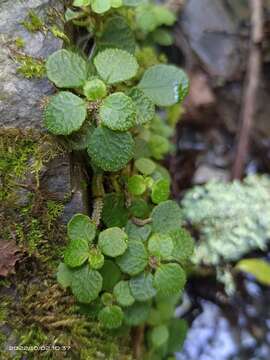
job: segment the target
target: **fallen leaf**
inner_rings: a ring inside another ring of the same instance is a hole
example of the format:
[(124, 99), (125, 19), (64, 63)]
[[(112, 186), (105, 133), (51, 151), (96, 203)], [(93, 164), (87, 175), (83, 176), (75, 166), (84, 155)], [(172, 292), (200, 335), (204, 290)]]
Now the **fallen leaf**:
[(266, 261), (261, 259), (252, 258), (250, 259), (245, 259), (238, 262), (236, 266), (236, 269), (250, 274), (254, 276), (256, 280), (263, 284), (264, 285), (270, 286), (270, 263)]
[(20, 251), (15, 242), (16, 241), (2, 241), (1, 239), (0, 244), (0, 276), (6, 277), (10, 274), (15, 273), (15, 265), (17, 261), (18, 261), (20, 256), (19, 251)]

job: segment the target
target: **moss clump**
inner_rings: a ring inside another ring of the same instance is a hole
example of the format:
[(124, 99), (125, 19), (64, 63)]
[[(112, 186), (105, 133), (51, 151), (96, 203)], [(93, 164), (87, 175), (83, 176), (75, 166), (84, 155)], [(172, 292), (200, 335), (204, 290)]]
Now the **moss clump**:
[[(15, 275), (11, 275), (7, 278), (0, 280), (0, 359), (7, 360), (17, 360), (27, 357), (27, 359), (69, 359), (96, 360), (100, 359), (123, 360), (131, 360), (129, 345), (129, 339), (125, 336), (118, 339), (112, 334), (103, 330), (92, 316), (89, 309), (80, 310), (68, 292), (61, 289), (57, 283), (55, 273), (66, 241), (65, 236), (65, 227), (58, 222), (64, 208), (64, 203), (50, 198), (40, 189), (39, 174), (44, 164), (63, 153), (64, 149), (56, 143), (51, 137), (30, 132), (24, 132), (16, 130), (1, 130), (0, 135), (0, 181), (2, 186), (0, 208), (0, 238), (15, 240), (22, 253), (21, 261), (17, 263)], [(8, 345), (20, 346), (19, 350), (13, 351), (7, 350)], [(33, 346), (38, 346), (40, 350), (35, 350)]]
[(23, 49), (25, 46), (25, 40), (21, 37), (17, 37), (15, 40), (15, 44), (18, 49)]
[(17, 130), (0, 131), (0, 177), (1, 185), (0, 198), (1, 202), (0, 206), (1, 212), (4, 216), (0, 217), (0, 234), (5, 240), (11, 239), (16, 240), (17, 244), (24, 248), (27, 252), (32, 254), (40, 246), (44, 254), (50, 239), (48, 231), (52, 229), (55, 222), (63, 210), (64, 205), (55, 201), (49, 201), (39, 188), (39, 173), (45, 164), (64, 151), (62, 148), (52, 140), (52, 138), (45, 135), (40, 135), (29, 132), (25, 133)]
[(44, 22), (42, 20), (35, 12), (31, 10), (28, 14), (27, 17), (28, 18), (21, 23), (27, 30), (31, 32), (35, 32), (43, 30), (44, 26)]
[(44, 61), (41, 59), (37, 59), (25, 54), (18, 54), (15, 59), (18, 64), (19, 62), (19, 67), (17, 68), (17, 72), (21, 74), (26, 78), (30, 79), (35, 78), (42, 78), (44, 77), (46, 72), (45, 65)]
[(66, 43), (70, 43), (70, 41), (68, 37), (58, 26), (54, 25), (52, 26), (51, 26), (49, 30), (50, 30), (50, 31), (55, 37), (60, 39), (66, 42)]

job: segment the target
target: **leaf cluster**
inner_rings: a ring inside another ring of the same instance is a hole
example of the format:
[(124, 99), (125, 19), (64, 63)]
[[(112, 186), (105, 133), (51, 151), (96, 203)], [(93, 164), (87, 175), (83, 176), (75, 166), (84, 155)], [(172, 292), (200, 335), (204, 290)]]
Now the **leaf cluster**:
[[(188, 91), (188, 79), (183, 70), (160, 61), (159, 55), (152, 49), (153, 58), (146, 62), (142, 61), (145, 42), (153, 41), (162, 27), (172, 25), (175, 20), (174, 15), (163, 6), (134, 0), (75, 0), (72, 7), (67, 10), (65, 18), (76, 26), (85, 26), (93, 36), (95, 44), (90, 56), (86, 56), (73, 48), (59, 50), (48, 57), (46, 64), (47, 77), (60, 90), (49, 99), (44, 114), (45, 126), (52, 134), (63, 136), (73, 151), (83, 151), (93, 170), (92, 188), (93, 204), (93, 215), (76, 214), (67, 225), (68, 242), (63, 261), (59, 266), (57, 277), (61, 286), (70, 290), (79, 302), (86, 305), (102, 326), (111, 329), (136, 326), (146, 324), (148, 329), (147, 339), (149, 356), (164, 358), (181, 347), (182, 339), (177, 338), (177, 331), (186, 332), (186, 326), (182, 320), (172, 320), (176, 303), (180, 298), (186, 282), (185, 267), (193, 252), (193, 240), (184, 228), (181, 211), (177, 203), (170, 199), (170, 174), (159, 162), (173, 149), (170, 140), (181, 108), (181, 104)], [(168, 40), (168, 34), (160, 32), (160, 38)], [(160, 116), (160, 107), (164, 116)]]

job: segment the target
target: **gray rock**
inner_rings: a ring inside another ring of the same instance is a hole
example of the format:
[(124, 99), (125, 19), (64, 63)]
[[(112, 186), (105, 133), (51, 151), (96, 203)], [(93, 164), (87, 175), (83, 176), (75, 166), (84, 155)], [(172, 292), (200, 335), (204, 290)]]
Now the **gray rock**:
[(27, 31), (21, 23), (26, 19), (30, 10), (34, 11), (46, 23), (48, 10), (53, 7), (61, 11), (63, 8), (62, 2), (55, 0), (1, 0), (0, 3), (0, 93), (0, 105), (1, 125), (7, 127), (28, 128), (26, 127), (42, 128), (42, 118), (41, 101), (43, 97), (49, 95), (54, 91), (52, 85), (45, 79), (27, 79), (17, 73), (18, 64), (14, 60), (14, 55), (12, 52), (12, 44), (17, 37), (24, 39), (26, 45), (22, 52), (28, 55), (37, 58), (45, 59), (50, 54), (58, 49), (62, 47), (62, 41), (56, 38), (49, 32), (45, 33), (41, 32), (32, 33)]
[(61, 219), (63, 223), (67, 223), (74, 214), (79, 212), (88, 214), (88, 203), (87, 180), (81, 164), (77, 159), (66, 154), (62, 156), (57, 157), (47, 164), (47, 166), (43, 169), (40, 183), (43, 191), (48, 194), (48, 196), (65, 203), (64, 211)]
[(239, 71), (243, 65), (241, 55), (243, 39), (236, 35), (238, 31), (239, 19), (231, 13), (229, 8), (224, 5), (225, 1), (220, 0), (216, 1), (210, 0), (188, 0), (182, 12), (180, 23), (187, 41), (203, 65), (211, 75), (227, 79), (230, 79), (238, 75)]
[[(30, 32), (22, 25), (22, 21), (29, 20), (28, 15), (31, 10), (49, 27), (48, 11), (54, 9), (63, 13), (63, 2), (58, 0), (0, 0), (0, 99), (0, 126), (14, 128), (36, 128), (42, 131), (42, 114), (41, 103), (43, 98), (54, 93), (54, 87), (45, 79), (27, 79), (17, 72), (18, 65), (14, 59), (14, 52), (20, 51), (34, 58), (45, 59), (53, 52), (62, 47), (62, 41), (56, 38), (48, 31)], [(86, 188), (81, 185), (84, 180), (84, 173), (78, 170), (80, 167), (77, 162), (70, 158), (69, 153), (56, 158), (45, 166), (41, 171), (40, 187), (49, 198), (65, 202), (65, 207), (62, 221), (66, 223), (75, 212), (87, 212), (88, 206)], [(29, 191), (25, 188), (20, 188), (17, 193), (18, 205), (25, 206), (29, 200)], [(23, 38), (25, 46), (21, 51), (14, 46), (14, 41), (18, 38)], [(35, 182), (34, 175), (30, 173), (26, 180), (27, 185)], [(75, 166), (78, 171), (73, 171)], [(60, 28), (62, 24), (57, 24)]]

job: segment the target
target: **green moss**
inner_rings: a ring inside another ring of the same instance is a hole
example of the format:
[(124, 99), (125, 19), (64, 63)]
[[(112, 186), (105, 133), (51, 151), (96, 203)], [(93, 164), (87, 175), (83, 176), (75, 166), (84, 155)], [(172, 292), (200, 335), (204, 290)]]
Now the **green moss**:
[[(66, 243), (65, 227), (58, 222), (64, 208), (64, 203), (50, 199), (43, 193), (39, 186), (39, 173), (44, 164), (63, 152), (63, 148), (56, 144), (51, 137), (30, 132), (21, 132), (17, 130), (0, 131), (0, 181), (4, 186), (0, 208), (0, 237), (16, 240), (24, 255), (17, 264), (15, 275), (0, 281), (0, 359), (6, 360), (21, 359), (25, 356), (30, 360), (43, 359), (47, 360), (69, 359), (96, 360), (100, 359), (113, 360), (131, 360), (128, 334), (118, 339), (112, 334), (103, 330), (92, 316), (86, 312), (81, 313), (69, 292), (62, 290), (57, 283), (55, 274)], [(60, 350), (49, 348), (45, 351), (18, 351), (14, 353), (5, 350), (6, 344), (11, 338), (16, 345), (29, 346), (66, 346)], [(20, 204), (21, 190), (27, 191), (27, 195), (23, 204)], [(28, 182), (31, 176), (34, 183), (28, 188), (20, 186)], [(10, 329), (10, 333), (6, 334), (3, 327), (7, 325)]]
[(54, 201), (48, 201), (39, 189), (39, 172), (45, 164), (56, 156), (62, 153), (63, 149), (53, 141), (53, 139), (45, 135), (38, 135), (31, 132), (24, 133), (16, 130), (0, 131), (0, 178), (2, 186), (0, 193), (1, 210), (4, 215), (0, 220), (0, 234), (6, 239), (15, 239), (19, 245), (25, 247), (29, 253), (33, 253), (41, 247), (44, 254), (50, 239), (48, 230), (53, 229), (58, 218), (61, 214), (65, 205)]
[(64, 208), (64, 204), (63, 203), (51, 200), (48, 200), (46, 204), (47, 210), (47, 218), (48, 230), (50, 230), (53, 224), (60, 216), (63, 212)]
[(21, 23), (28, 31), (33, 32), (40, 31), (44, 29), (44, 23), (40, 17), (39, 17), (34, 11), (30, 10), (27, 16), (27, 20), (25, 20)]
[(50, 30), (53, 35), (58, 38), (66, 42), (66, 43), (70, 43), (70, 41), (68, 37), (58, 26), (54, 25), (50, 27)]
[(21, 54), (16, 56), (16, 60), (19, 64), (19, 67), (17, 68), (17, 72), (21, 74), (25, 77), (29, 79), (36, 78), (43, 78), (45, 75), (46, 70), (44, 61), (41, 59), (37, 59), (30, 56), (23, 54)]
[(2, 300), (0, 304), (0, 325), (3, 325), (5, 323), (8, 316), (8, 312), (7, 307), (8, 303), (7, 298), (6, 300)]
[(15, 40), (15, 44), (18, 49), (23, 49), (25, 46), (25, 40), (21, 37), (17, 37)]

